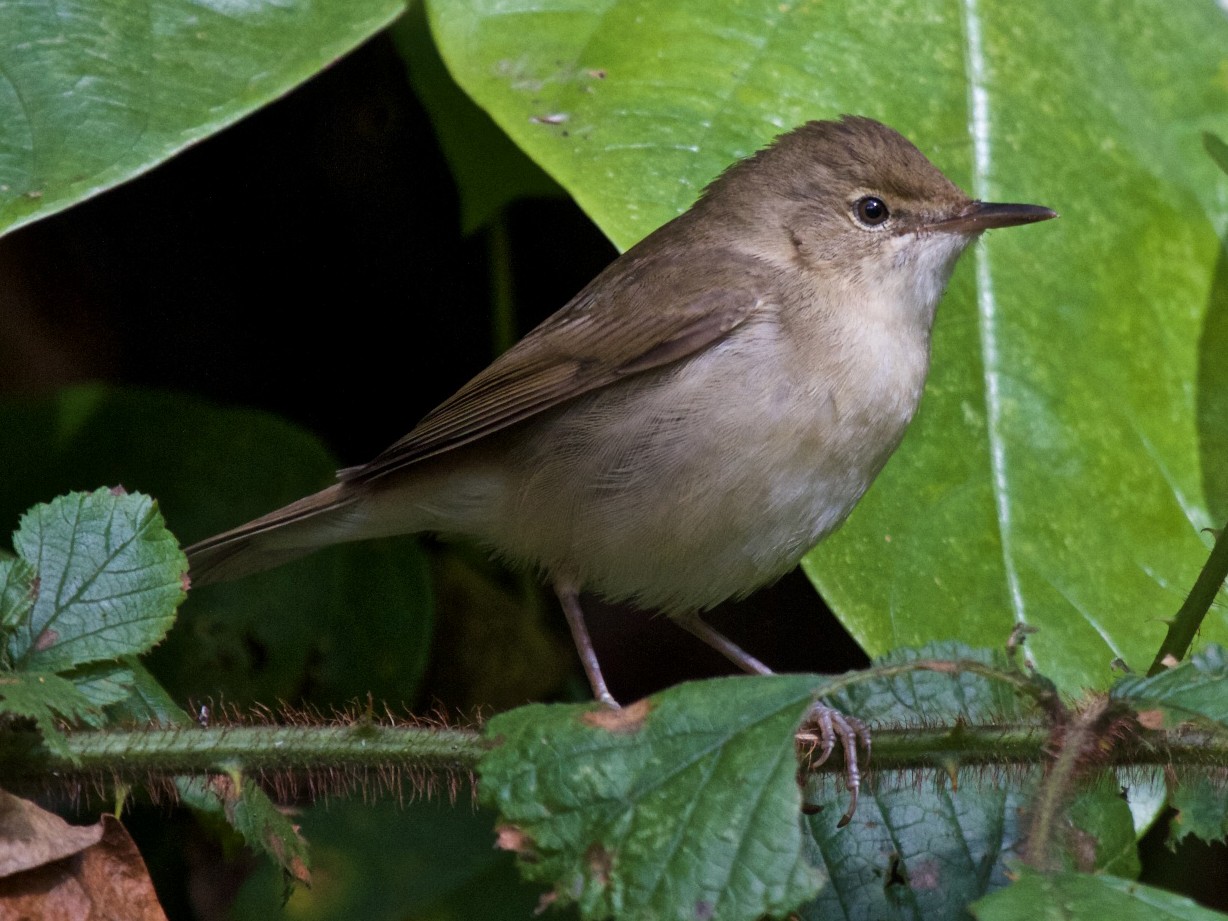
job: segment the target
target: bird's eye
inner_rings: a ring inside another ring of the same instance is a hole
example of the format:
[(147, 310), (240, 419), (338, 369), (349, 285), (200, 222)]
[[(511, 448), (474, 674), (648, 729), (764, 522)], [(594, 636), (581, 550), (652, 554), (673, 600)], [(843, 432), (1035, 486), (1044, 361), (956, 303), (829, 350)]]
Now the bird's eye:
[(889, 209), (883, 200), (874, 196), (869, 196), (859, 199), (854, 206), (854, 212), (859, 222), (867, 226), (875, 226), (880, 225), (886, 221), (890, 215)]

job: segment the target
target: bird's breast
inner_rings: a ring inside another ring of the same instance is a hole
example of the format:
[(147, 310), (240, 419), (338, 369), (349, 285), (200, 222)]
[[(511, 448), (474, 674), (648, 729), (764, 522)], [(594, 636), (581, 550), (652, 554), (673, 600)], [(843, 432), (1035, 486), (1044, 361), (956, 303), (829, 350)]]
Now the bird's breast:
[(790, 570), (809, 548), (843, 521), (899, 441), (919, 398), (925, 359), (884, 349), (871, 332), (864, 333), (858, 346), (868, 351), (860, 361), (806, 363), (778, 324), (760, 320), (701, 353), (667, 369), (643, 374), (575, 401), (534, 424), (515, 462), (513, 495), (489, 539), (497, 545), (517, 548), (516, 555), (614, 598), (633, 598), (647, 606), (672, 610), (703, 608), (746, 593)]

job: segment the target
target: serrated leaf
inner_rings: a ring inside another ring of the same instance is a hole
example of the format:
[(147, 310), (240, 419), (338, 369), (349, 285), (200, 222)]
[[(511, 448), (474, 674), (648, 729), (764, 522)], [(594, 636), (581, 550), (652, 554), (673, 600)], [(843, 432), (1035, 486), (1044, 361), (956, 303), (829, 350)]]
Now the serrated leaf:
[[(824, 868), (831, 882), (800, 915), (814, 921), (869, 918), (963, 919), (970, 902), (1006, 885), (1025, 832), (1024, 822), (1040, 771), (1016, 765), (959, 770), (957, 736), (961, 725), (1011, 725), (1036, 714), (1032, 701), (1015, 683), (1020, 677), (1001, 652), (973, 649), (959, 643), (935, 643), (918, 650), (900, 649), (876, 660), (870, 673), (848, 676), (857, 682), (831, 695), (828, 701), (879, 726), (944, 725), (953, 727), (953, 746), (933, 753), (930, 771), (878, 772), (862, 793), (858, 808), (847, 829), (835, 827), (842, 809), (830, 803), (809, 820), (811, 861)], [(1066, 865), (1136, 874), (1139, 866), (1131, 810), (1114, 781), (1079, 791), (1067, 813), (1056, 856)], [(893, 672), (896, 666), (927, 662), (956, 664), (955, 670)], [(970, 669), (975, 665), (989, 666), (1003, 681)], [(816, 805), (825, 797), (809, 790), (806, 799)]]
[(804, 921), (925, 918), (929, 921), (966, 918), (967, 903), (1008, 883), (1006, 862), (1016, 857), (1027, 798), (1016, 782), (995, 784), (990, 777), (970, 781), (954, 791), (936, 777), (924, 776), (920, 790), (906, 778), (885, 776), (878, 781), (879, 792), (863, 796), (851, 823), (844, 830), (835, 827), (839, 811), (829, 809), (808, 819), (811, 860), (825, 869), (829, 882), (816, 900), (801, 910)]
[[(915, 723), (920, 718), (953, 725), (958, 721), (974, 724), (1013, 721), (1025, 716), (1030, 705), (1010, 683), (994, 680), (970, 670), (957, 668), (949, 671), (918, 670), (860, 681), (831, 695), (830, 702), (845, 712), (864, 715), (880, 725)], [(1011, 669), (1004, 653), (971, 647), (962, 643), (949, 641), (931, 643), (916, 649), (897, 649), (874, 660), (875, 669), (930, 660), (957, 664), (963, 661), (989, 666), (1007, 675)]]
[(63, 757), (72, 757), (58, 723), (59, 718), (68, 722), (97, 719), (98, 714), (91, 701), (69, 680), (56, 674), (34, 671), (21, 671), (0, 674), (0, 714), (9, 717), (24, 717), (33, 720), (49, 750)]
[(9, 652), (13, 662), (30, 669), (58, 671), (94, 661), (145, 652), (160, 640), (173, 622), (176, 608), (183, 599), (187, 562), (174, 537), (165, 529), (156, 505), (148, 496), (116, 494), (104, 488), (91, 493), (73, 493), (29, 510), (13, 538), (18, 553), (34, 565), (39, 577), (39, 592), (29, 619), (9, 640)]
[(129, 692), (124, 698), (108, 707), (108, 715), (112, 722), (145, 723), (155, 723), (168, 726), (193, 724), (193, 718), (177, 704), (144, 665), (133, 657), (122, 660), (122, 667), (132, 675)]
[(1127, 703), (1137, 711), (1158, 708), (1164, 713), (1166, 725), (1174, 725), (1191, 720), (1216, 725), (1221, 728), (1228, 727), (1228, 661), (1224, 647), (1212, 644), (1195, 654), (1187, 661), (1151, 677), (1129, 675), (1120, 679), (1111, 690), (1111, 698)]
[[(686, 207), (723, 168), (799, 122), (851, 112), (873, 116), (901, 130), (976, 198), (1034, 201), (1057, 209), (1063, 219), (1037, 228), (991, 232), (963, 261), (937, 314), (930, 381), (917, 419), (901, 447), (844, 527), (807, 558), (804, 567), (855, 637), (872, 654), (954, 636), (984, 647), (999, 645), (1018, 620), (1041, 628), (1027, 648), (1033, 663), (1065, 692), (1111, 684), (1114, 658), (1143, 668), (1162, 638), (1161, 618), (1176, 610), (1207, 553), (1201, 529), (1228, 519), (1228, 375), (1221, 232), (1228, 218), (1228, 180), (1202, 148), (1203, 131), (1228, 135), (1228, 88), (1222, 76), (1228, 21), (1216, 4), (1137, 0), (1111, 4), (946, 2), (941, 0), (783, 4), (770, 0), (596, 0), (431, 0), (427, 8), (444, 57), (457, 81), (567, 190), (619, 246), (626, 247)], [(1221, 607), (1203, 625), (1204, 640), (1228, 641), (1228, 607)], [(849, 53), (872, 47), (891, 47), (891, 55)]]
[(980, 921), (1044, 921), (1049, 918), (1064, 921), (1102, 921), (1108, 917), (1118, 921), (1222, 921), (1228, 916), (1198, 906), (1193, 900), (1132, 881), (1105, 875), (1088, 875), (1068, 872), (1045, 875), (1024, 869), (1014, 884), (981, 900), (972, 907), (972, 913)]
[(86, 722), (95, 728), (102, 728), (108, 721), (102, 710), (126, 700), (133, 692), (136, 679), (135, 669), (140, 668), (136, 661), (122, 663), (106, 662), (95, 663), (77, 668), (63, 674), (99, 713), (86, 718)]
[[(225, 823), (234, 830), (248, 847), (271, 857), (283, 871), (287, 880), (310, 882), (310, 860), (307, 842), (292, 823), (256, 783), (242, 781), (237, 771), (234, 775), (184, 776), (175, 778), (175, 787), (183, 804)], [(167, 725), (191, 726), (193, 718), (174, 703), (167, 693), (140, 663), (130, 660), (125, 664), (133, 675), (132, 690), (111, 712), (134, 720), (154, 721)]]
[(228, 775), (216, 775), (209, 777), (179, 778), (177, 785), (182, 800), (188, 805), (210, 812), (219, 811), (250, 847), (271, 857), (282, 869), (288, 880), (310, 883), (310, 861), (307, 843), (294, 825), (255, 782), (242, 782), (236, 787), (235, 779)]
[[(174, 630), (143, 660), (177, 701), (224, 699), (235, 704), (296, 699), (308, 685), (317, 706), (341, 706), (369, 691), (386, 700), (410, 699), (427, 663), (433, 624), (431, 585), (425, 556), (412, 538), (346, 545), (241, 581), (190, 591)], [(0, 487), (0, 504), (13, 518), (37, 496), (51, 495), (65, 483), (119, 483), (158, 498), (158, 507), (184, 544), (246, 521), (329, 483), (338, 465), (316, 437), (268, 413), (221, 407), (181, 394), (84, 386), (66, 388), (48, 399), (0, 405), (0, 455), (9, 458)]]
[(1217, 783), (1208, 778), (1195, 776), (1183, 779), (1173, 790), (1170, 803), (1177, 813), (1169, 827), (1169, 845), (1174, 846), (1191, 834), (1205, 842), (1224, 842), (1228, 837), (1228, 800), (1223, 783)]
[(500, 811), (502, 847), (520, 853), (525, 876), (552, 884), (561, 902), (578, 902), (584, 918), (654, 919), (751, 919), (788, 912), (816, 893), (820, 879), (805, 857), (799, 819), (800, 806), (794, 733), (817, 687), (816, 679), (807, 675), (726, 679), (681, 685), (618, 711), (575, 705), (531, 705), (497, 716), (487, 725), (486, 736), (497, 743), (479, 764), (482, 801)]
[(6, 37), (0, 52), (0, 188), (0, 233), (51, 214), (140, 173), (278, 97), (384, 27), (404, 9), (403, 0), (351, 0), (321, 3), (304, 0), (197, 2), (193, 0), (143, 0), (118, 4), (110, 0), (80, 0), (56, 5), (0, 0), (0, 34)]

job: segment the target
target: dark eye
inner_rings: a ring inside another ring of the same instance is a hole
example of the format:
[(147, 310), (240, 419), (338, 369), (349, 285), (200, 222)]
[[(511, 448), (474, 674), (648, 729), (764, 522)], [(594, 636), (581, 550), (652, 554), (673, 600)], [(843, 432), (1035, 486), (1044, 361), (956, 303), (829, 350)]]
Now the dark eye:
[(859, 199), (855, 204), (854, 209), (857, 219), (862, 223), (868, 226), (876, 226), (885, 222), (890, 215), (889, 209), (884, 201), (878, 197), (869, 196)]

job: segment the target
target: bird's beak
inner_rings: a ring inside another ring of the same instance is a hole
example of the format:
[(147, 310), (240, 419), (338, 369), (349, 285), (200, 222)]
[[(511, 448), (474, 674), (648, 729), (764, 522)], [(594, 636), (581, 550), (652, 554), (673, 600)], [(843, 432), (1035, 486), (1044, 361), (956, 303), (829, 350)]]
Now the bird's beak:
[(926, 229), (933, 231), (967, 234), (979, 233), (988, 229), (1013, 226), (1058, 218), (1057, 212), (1045, 207), (1026, 204), (1012, 204), (971, 201), (950, 217), (929, 224)]

